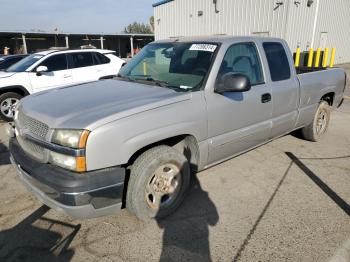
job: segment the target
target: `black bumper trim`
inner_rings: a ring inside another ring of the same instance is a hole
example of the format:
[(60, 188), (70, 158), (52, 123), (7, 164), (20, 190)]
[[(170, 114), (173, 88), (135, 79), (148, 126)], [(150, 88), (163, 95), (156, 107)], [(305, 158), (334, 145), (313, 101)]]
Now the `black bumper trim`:
[(125, 173), (125, 169), (120, 167), (116, 167), (83, 173), (75, 173), (53, 165), (40, 163), (28, 156), (22, 149), (15, 138), (11, 138), (9, 146), (12, 159), (17, 168), (24, 172), (32, 185), (51, 199), (67, 206), (80, 206), (90, 204), (97, 208), (104, 207), (118, 203), (122, 201), (124, 187)]

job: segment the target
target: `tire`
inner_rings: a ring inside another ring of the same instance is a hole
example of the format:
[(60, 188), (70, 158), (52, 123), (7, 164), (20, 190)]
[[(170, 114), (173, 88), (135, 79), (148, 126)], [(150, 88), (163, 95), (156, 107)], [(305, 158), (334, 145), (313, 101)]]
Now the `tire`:
[(171, 147), (162, 145), (149, 149), (138, 157), (132, 166), (128, 187), (126, 202), (126, 206), (128, 210), (142, 220), (147, 221), (151, 219), (161, 219), (171, 214), (177, 209), (184, 199), (189, 187), (190, 181), (190, 166), (185, 156), (180, 153), (175, 149)]
[(330, 120), (330, 107), (328, 103), (324, 101), (322, 101), (319, 105), (313, 120), (313, 122), (309, 125), (301, 129), (301, 133), (303, 138), (310, 141), (316, 142), (320, 140), (326, 132), (327, 132)]
[(0, 119), (8, 122), (13, 121), (13, 114), (11, 109), (22, 97), (20, 94), (12, 92), (8, 92), (0, 95)]

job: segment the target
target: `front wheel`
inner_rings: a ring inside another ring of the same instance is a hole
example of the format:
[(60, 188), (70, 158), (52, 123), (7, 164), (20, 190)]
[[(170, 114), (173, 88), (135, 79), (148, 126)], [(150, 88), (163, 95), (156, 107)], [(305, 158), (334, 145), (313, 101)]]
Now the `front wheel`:
[(169, 215), (176, 210), (183, 200), (188, 189), (190, 181), (190, 167), (188, 161), (185, 156), (180, 153), (172, 147), (162, 145), (153, 148), (145, 152), (137, 158), (131, 168), (131, 172), (128, 187), (126, 203), (128, 209), (140, 219), (146, 221), (153, 218), (160, 219)]
[(12, 92), (8, 92), (0, 95), (0, 119), (6, 121), (13, 121), (14, 113), (13, 109), (14, 109), (15, 106), (19, 101), (22, 97), (22, 96), (16, 93)]
[(301, 132), (304, 139), (315, 142), (319, 141), (323, 135), (327, 132), (330, 120), (330, 107), (328, 103), (324, 101), (322, 101), (319, 105), (315, 115), (312, 123), (309, 125), (301, 129)]

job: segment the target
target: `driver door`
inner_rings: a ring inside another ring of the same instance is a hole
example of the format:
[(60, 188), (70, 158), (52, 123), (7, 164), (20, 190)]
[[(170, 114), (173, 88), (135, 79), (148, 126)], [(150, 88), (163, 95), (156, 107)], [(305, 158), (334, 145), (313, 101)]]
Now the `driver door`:
[(226, 74), (233, 74), (238, 73), (247, 76), (251, 83), (251, 89), (246, 92), (227, 92), (220, 94), (213, 92), (215, 91), (206, 92), (206, 96), (208, 111), (208, 126), (209, 146), (209, 164), (215, 163), (258, 145), (262, 143), (268, 139), (271, 131), (271, 116), (272, 112), (271, 93), (271, 86), (265, 83), (260, 56), (256, 44), (251, 42), (234, 44), (228, 48), (222, 63), (217, 77), (216, 84), (222, 84), (221, 79)]
[(66, 55), (64, 54), (56, 54), (58, 55), (53, 55), (49, 57), (39, 64), (37, 67), (42, 66), (46, 66), (49, 70), (46, 72), (38, 73), (34, 71), (29, 73), (30, 79), (31, 84), (34, 91), (35, 92), (43, 91), (44, 90), (58, 87), (65, 86), (72, 84), (72, 74), (70, 69), (68, 69)]

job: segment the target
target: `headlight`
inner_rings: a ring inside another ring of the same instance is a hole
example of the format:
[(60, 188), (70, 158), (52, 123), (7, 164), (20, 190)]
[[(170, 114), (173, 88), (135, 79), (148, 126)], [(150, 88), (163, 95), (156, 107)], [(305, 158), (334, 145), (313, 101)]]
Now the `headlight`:
[(50, 151), (49, 154), (49, 161), (50, 163), (61, 167), (67, 169), (78, 172), (85, 172), (86, 170), (86, 159), (84, 155), (84, 157), (80, 157), (70, 156)]
[(76, 169), (77, 164), (76, 157), (72, 156), (69, 156), (54, 152), (50, 151), (50, 157), (49, 162), (58, 166), (75, 171)]
[[(85, 149), (87, 141), (90, 131), (86, 130), (62, 130), (58, 129), (54, 131), (51, 142), (62, 146), (72, 148), (72, 150), (77, 149)], [(55, 165), (78, 172), (82, 172), (86, 171), (86, 156), (72, 156), (50, 151), (49, 162)]]
[(60, 130), (58, 129), (54, 131), (51, 142), (59, 145), (68, 147), (73, 148), (85, 148), (89, 132), (88, 130)]

